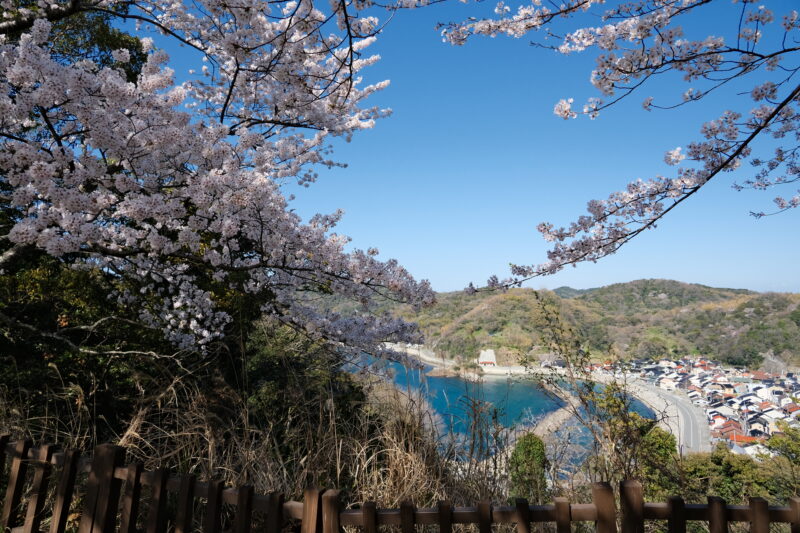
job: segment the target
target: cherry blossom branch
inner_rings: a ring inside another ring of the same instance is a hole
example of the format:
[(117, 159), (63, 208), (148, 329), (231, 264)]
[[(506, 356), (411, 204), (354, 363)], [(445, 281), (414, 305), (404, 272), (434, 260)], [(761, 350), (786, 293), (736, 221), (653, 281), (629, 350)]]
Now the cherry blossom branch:
[[(142, 40), (147, 59), (134, 85), (117, 69), (55, 60), (49, 48), (52, 25), (40, 18), (17, 41), (0, 44), (0, 174), (4, 188), (12, 192), (6, 208), (14, 210), (13, 224), (4, 229), (13, 244), (41, 249), (69, 264), (93, 268), (120, 289), (112, 296), (118, 306), (138, 309), (143, 326), (160, 329), (180, 349), (203, 349), (222, 336), (231, 318), (217, 300), (230, 291), (255, 300), (265, 313), (276, 313), (321, 338), (337, 338), (358, 350), (376, 349), (379, 339), (415, 337), (412, 325), (386, 317), (334, 317), (298, 304), (297, 293), (314, 290), (367, 304), (377, 295), (423, 306), (434, 298), (428, 282), (417, 282), (394, 261), (378, 261), (376, 250), (345, 252), (346, 239), (331, 232), (341, 214), (314, 217), (306, 224), (292, 212), (280, 186), (288, 178), (306, 184), (316, 179), (310, 167), (337, 164), (327, 158), (329, 136), (349, 136), (372, 125), (385, 111), (362, 106), (366, 98), (386, 84), (363, 86), (357, 74), (378, 59), (359, 56), (374, 40), (375, 20), (350, 12), (348, 2), (316, 7), (312, 1), (266, 4), (257, 0), (244, 0), (233, 6), (223, 0), (208, 0), (201, 6), (167, 0), (142, 0), (128, 5), (134, 12), (107, 14), (150, 24), (172, 38), (201, 50), (212, 65), (190, 81), (175, 86), (166, 54)], [(127, 49), (112, 52), (117, 65), (131, 60)], [(336, 17), (345, 17), (340, 28), (322, 29)], [(344, 336), (339, 333), (348, 320), (355, 320)]]
[(183, 44), (195, 49), (206, 54), (207, 50), (197, 44), (190, 41), (160, 22), (154, 18), (146, 17), (139, 15), (127, 13), (121, 13), (95, 6), (92, 6), (85, 9), (87, 11), (93, 11), (107, 14), (125, 20), (136, 20), (150, 24), (157, 28), (165, 34), (177, 40)]
[[(610, 197), (612, 207), (606, 209), (590, 208), (590, 216), (573, 225), (572, 229), (553, 231), (550, 224), (540, 224), (540, 231), (550, 240), (555, 240), (558, 244), (548, 254), (550, 262), (536, 266), (511, 265), (514, 277), (501, 281), (494, 275), (487, 283), (487, 289), (505, 289), (517, 286), (536, 277), (553, 274), (570, 265), (574, 265), (588, 260), (593, 262), (614, 253), (644, 231), (655, 227), (656, 223), (679, 205), (699, 191), (702, 187), (722, 171), (731, 169), (748, 149), (751, 143), (775, 121), (793, 101), (800, 100), (800, 85), (798, 85), (754, 127), (748, 136), (737, 144), (734, 150), (706, 172), (698, 174), (692, 186), (681, 185), (680, 178), (669, 181), (644, 196), (635, 194), (626, 202), (618, 203), (613, 199), (624, 193), (616, 193)], [(570, 238), (577, 239), (565, 247), (559, 244)], [(664, 208), (661, 202), (672, 197), (670, 205)], [(679, 186), (680, 194), (674, 198), (675, 184)], [(474, 286), (470, 283), (466, 292), (476, 292)], [(632, 215), (643, 212), (650, 214), (640, 218)], [(610, 222), (616, 217), (625, 222)], [(634, 229), (628, 229), (629, 224), (635, 224)], [(576, 238), (582, 232), (584, 237)]]
[(21, 254), (26, 251), (30, 250), (32, 247), (23, 245), (15, 244), (10, 248), (1, 253), (0, 254), (0, 266), (10, 263), (15, 259)]
[[(673, 108), (697, 101), (735, 81), (761, 74), (760, 80), (748, 94), (758, 105), (742, 123), (740, 114), (727, 110), (719, 119), (705, 123), (701, 131), (707, 140), (690, 144), (686, 155), (678, 148), (667, 153), (664, 160), (673, 166), (688, 156), (698, 168), (679, 168), (676, 178), (658, 177), (629, 184), (627, 190), (611, 194), (606, 200), (589, 202), (588, 213), (565, 228), (556, 229), (545, 222), (538, 227), (547, 241), (556, 242), (544, 264), (529, 266), (512, 265), (512, 278), (501, 281), (494, 275), (488, 282), (489, 287), (508, 288), (537, 276), (551, 274), (584, 261), (596, 261), (612, 253), (663, 218), (721, 172), (732, 170), (753, 153), (753, 140), (768, 133), (780, 144), (771, 158), (752, 158), (757, 175), (734, 188), (763, 188), (800, 180), (797, 151), (784, 145), (784, 138), (800, 139), (800, 116), (795, 106), (800, 88), (792, 80), (800, 67), (787, 62), (799, 54), (797, 34), (800, 29), (800, 13), (790, 9), (782, 18), (783, 37), (768, 41), (761, 34), (777, 24), (775, 15), (767, 6), (744, 2), (737, 16), (736, 46), (725, 46), (724, 31), (694, 40), (687, 38), (677, 20), (711, 3), (707, 0), (670, 1), (644, 0), (635, 3), (568, 0), (558, 5), (532, 0), (529, 5), (520, 5), (514, 13), (502, 0), (496, 4), (494, 19), (472, 19), (443, 26), (443, 36), (453, 44), (461, 44), (471, 36), (505, 34), (518, 37), (538, 29), (561, 41), (557, 46), (543, 46), (565, 54), (593, 49), (599, 51), (590, 81), (609, 101), (591, 97), (581, 112), (572, 108), (573, 99), (561, 99), (554, 107), (555, 114), (567, 119), (583, 114), (592, 118), (639, 90), (649, 81), (668, 72), (681, 73), (686, 82), (702, 81), (706, 87), (689, 87), (680, 103), (673, 105), (655, 105), (651, 96), (642, 103), (645, 110)], [(554, 12), (565, 18), (593, 17), (590, 24), (558, 35), (550, 29)], [(780, 211), (800, 206), (800, 191), (795, 197), (774, 199)], [(769, 73), (779, 70), (787, 74), (782, 80)], [(787, 87), (791, 87), (786, 99), (777, 98)], [(603, 20), (603, 25), (593, 25), (598, 18)], [(771, 175), (780, 167), (781, 175)], [(772, 49), (764, 49), (767, 41)]]
[(70, 0), (66, 7), (55, 3), (46, 4), (44, 8), (39, 8), (39, 10), (31, 10), (30, 14), (23, 17), (13, 17), (9, 20), (0, 23), (0, 35), (13, 35), (27, 30), (31, 28), (36, 20), (42, 18), (42, 13), (48, 21), (55, 22), (67, 18), (85, 9), (85, 5), (79, 0)]

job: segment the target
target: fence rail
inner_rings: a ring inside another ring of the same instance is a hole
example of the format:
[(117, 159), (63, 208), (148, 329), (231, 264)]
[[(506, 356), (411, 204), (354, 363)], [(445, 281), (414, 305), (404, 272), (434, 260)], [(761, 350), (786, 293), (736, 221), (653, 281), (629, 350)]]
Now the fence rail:
[[(302, 502), (288, 501), (280, 493), (256, 494), (252, 486), (227, 487), (220, 481), (200, 482), (192, 475), (175, 475), (166, 470), (144, 471), (141, 464), (124, 464), (125, 449), (108, 444), (97, 446), (92, 457), (84, 457), (76, 450), (61, 451), (54, 445), (33, 446), (30, 440), (11, 442), (8, 435), (0, 437), (0, 485), (7, 487), (0, 508), (0, 526), (4, 533), (44, 533), (41, 526), (49, 521), (48, 533), (65, 533), (77, 492), (83, 499), (76, 533), (190, 533), (199, 530), (205, 533), (250, 533), (258, 513), (258, 528), (266, 533), (280, 533), (289, 522), (299, 527), (300, 533), (338, 533), (343, 526), (361, 527), (364, 533), (377, 533), (379, 526), (399, 526), (402, 533), (414, 533), (417, 525), (437, 525), (441, 533), (450, 533), (456, 524), (475, 524), (479, 533), (491, 533), (493, 524), (514, 524), (518, 533), (531, 533), (531, 524), (552, 523), (557, 533), (569, 533), (574, 522), (593, 522), (598, 533), (643, 533), (645, 521), (666, 520), (668, 533), (685, 533), (688, 521), (708, 522), (709, 533), (727, 533), (730, 522), (749, 522), (751, 533), (768, 533), (771, 523), (789, 523), (792, 533), (800, 533), (800, 498), (792, 498), (786, 507), (772, 507), (762, 498), (750, 498), (749, 505), (728, 505), (721, 498), (709, 497), (707, 504), (687, 504), (679, 496), (660, 503), (644, 502), (642, 486), (638, 481), (622, 481), (617, 495), (608, 483), (592, 484), (592, 503), (571, 503), (565, 498), (555, 498), (550, 505), (531, 505), (525, 499), (518, 499), (513, 506), (493, 505), (489, 500), (470, 507), (454, 507), (446, 500), (431, 508), (418, 508), (406, 501), (397, 509), (378, 509), (374, 502), (365, 502), (357, 509), (343, 509), (338, 490), (306, 489)], [(78, 486), (78, 476), (88, 473), (84, 488)], [(223, 518), (225, 505), (236, 509), (232, 514)], [(202, 520), (194, 515), (199, 506), (202, 510)], [(146, 498), (141, 490), (148, 487)], [(9, 474), (4, 476), (7, 461)]]

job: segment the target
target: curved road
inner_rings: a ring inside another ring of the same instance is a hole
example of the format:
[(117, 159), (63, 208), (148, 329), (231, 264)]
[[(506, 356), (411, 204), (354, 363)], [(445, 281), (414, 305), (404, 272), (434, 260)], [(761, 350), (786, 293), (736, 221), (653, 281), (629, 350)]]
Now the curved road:
[(680, 453), (706, 452), (711, 450), (711, 442), (710, 431), (704, 411), (690, 402), (687, 397), (672, 393), (649, 384), (644, 386), (660, 397), (667, 403), (677, 408), (678, 428), (677, 438)]

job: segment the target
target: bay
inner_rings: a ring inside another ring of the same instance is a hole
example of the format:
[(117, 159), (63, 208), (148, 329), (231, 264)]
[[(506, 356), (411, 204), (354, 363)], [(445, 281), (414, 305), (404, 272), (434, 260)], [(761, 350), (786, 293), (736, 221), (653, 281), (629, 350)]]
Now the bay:
[[(420, 369), (406, 367), (396, 362), (384, 362), (384, 369), (399, 388), (420, 394), (435, 413), (446, 430), (458, 434), (464, 435), (469, 433), (470, 427), (479, 416), (494, 421), (507, 428), (533, 426), (547, 415), (564, 406), (563, 401), (550, 395), (533, 379), (523, 376), (485, 376), (477, 381), (448, 376), (427, 376), (432, 367), (425, 365)], [(631, 406), (634, 411), (645, 417), (654, 418), (654, 412), (637, 399), (633, 399)]]
[(429, 376), (425, 374), (432, 369), (428, 365), (420, 369), (408, 368), (399, 363), (391, 362), (386, 364), (386, 369), (397, 386), (403, 389), (420, 393), (448, 429), (460, 434), (466, 434), (477, 415), (494, 418), (504, 427), (528, 426), (564, 405), (562, 401), (549, 395), (533, 380), (523, 377), (489, 376), (477, 381), (468, 380), (458, 377)]

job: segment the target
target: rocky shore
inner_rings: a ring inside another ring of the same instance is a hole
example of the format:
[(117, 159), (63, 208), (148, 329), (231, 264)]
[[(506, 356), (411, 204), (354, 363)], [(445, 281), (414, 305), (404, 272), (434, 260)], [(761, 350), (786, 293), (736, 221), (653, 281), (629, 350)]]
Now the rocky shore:
[(573, 414), (569, 407), (565, 406), (548, 414), (536, 424), (532, 431), (536, 435), (544, 440), (551, 436), (572, 418)]

